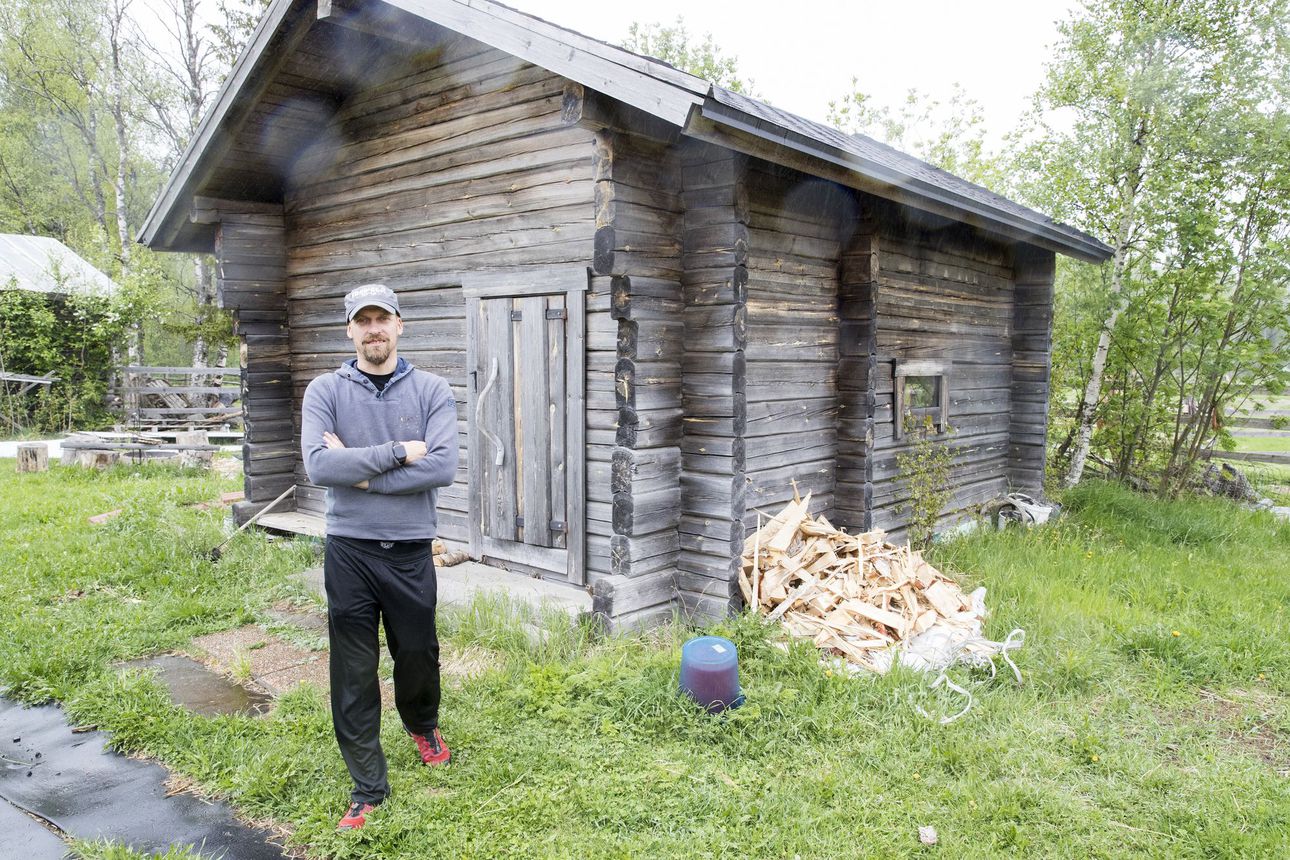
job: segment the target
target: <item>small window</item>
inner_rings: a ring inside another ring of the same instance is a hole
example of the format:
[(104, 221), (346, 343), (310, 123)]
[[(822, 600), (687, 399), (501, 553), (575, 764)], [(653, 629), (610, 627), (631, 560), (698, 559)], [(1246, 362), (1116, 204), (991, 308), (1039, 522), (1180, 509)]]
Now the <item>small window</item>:
[(939, 406), (939, 391), (941, 387), (941, 377), (937, 376), (904, 376), (905, 400), (906, 408), (912, 410), (920, 410)]
[(907, 420), (929, 421), (937, 432), (945, 432), (949, 426), (948, 407), (948, 388), (949, 362), (924, 360), (896, 361), (894, 371), (894, 427), (896, 439), (904, 435)]

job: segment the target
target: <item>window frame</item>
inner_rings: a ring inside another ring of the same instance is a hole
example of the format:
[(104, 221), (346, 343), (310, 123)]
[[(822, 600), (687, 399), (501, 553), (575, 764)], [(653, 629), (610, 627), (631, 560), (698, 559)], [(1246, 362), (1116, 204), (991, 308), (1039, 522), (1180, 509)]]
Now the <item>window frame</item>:
[[(952, 365), (950, 361), (925, 359), (911, 360), (896, 359), (893, 368), (893, 414), (894, 436), (898, 440), (905, 436), (904, 421), (906, 415), (933, 416), (936, 433), (946, 433), (949, 427), (949, 380)], [(936, 403), (932, 406), (912, 408), (907, 407), (906, 380), (911, 377), (928, 377), (936, 380), (935, 391)]]

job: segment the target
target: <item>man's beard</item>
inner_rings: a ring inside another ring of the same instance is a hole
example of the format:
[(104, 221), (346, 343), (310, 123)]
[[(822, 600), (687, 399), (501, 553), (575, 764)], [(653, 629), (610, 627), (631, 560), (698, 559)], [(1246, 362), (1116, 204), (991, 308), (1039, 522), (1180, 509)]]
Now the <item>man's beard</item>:
[(392, 350), (392, 343), (388, 340), (364, 342), (361, 346), (361, 352), (364, 359), (371, 364), (379, 365), (384, 363), (390, 357)]

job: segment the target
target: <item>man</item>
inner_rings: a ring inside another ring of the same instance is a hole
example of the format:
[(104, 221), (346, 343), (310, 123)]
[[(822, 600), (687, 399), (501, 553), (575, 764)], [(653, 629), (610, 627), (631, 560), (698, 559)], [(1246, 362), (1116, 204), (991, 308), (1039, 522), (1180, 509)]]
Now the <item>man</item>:
[(302, 453), (309, 480), (327, 488), (325, 578), (329, 617), (331, 707), (336, 738), (354, 784), (349, 808), (337, 829), (357, 829), (389, 793), (386, 762), (379, 740), (381, 701), (377, 671), (379, 655), (378, 620), (382, 620), (394, 666), (395, 703), (406, 731), (411, 735), (425, 765), (444, 765), (451, 755), (437, 727), (440, 697), (439, 650), (435, 627), (436, 579), (430, 542), (436, 537), (436, 489), (452, 483), (458, 463), (456, 402), (444, 378), (417, 369), (397, 354), (397, 344), (404, 327), (396, 295), (384, 285), (372, 284), (356, 287), (345, 298), (347, 330), (357, 356), (309, 383), (303, 400)]

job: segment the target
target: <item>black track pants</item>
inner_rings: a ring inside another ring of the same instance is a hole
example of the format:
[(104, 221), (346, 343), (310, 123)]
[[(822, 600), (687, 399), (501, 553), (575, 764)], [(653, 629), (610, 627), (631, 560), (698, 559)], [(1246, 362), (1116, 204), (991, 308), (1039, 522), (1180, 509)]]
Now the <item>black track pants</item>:
[(379, 656), (378, 619), (383, 620), (394, 669), (395, 702), (405, 728), (426, 735), (437, 726), (440, 697), (439, 648), (435, 627), (436, 579), (430, 542), (397, 542), (383, 546), (381, 542), (334, 536), (327, 538), (324, 572), (329, 618), (331, 706), (335, 732), (342, 755), (355, 785), (351, 798), (355, 802), (378, 803), (389, 794), (386, 762), (379, 740), (381, 704), (377, 671)]

